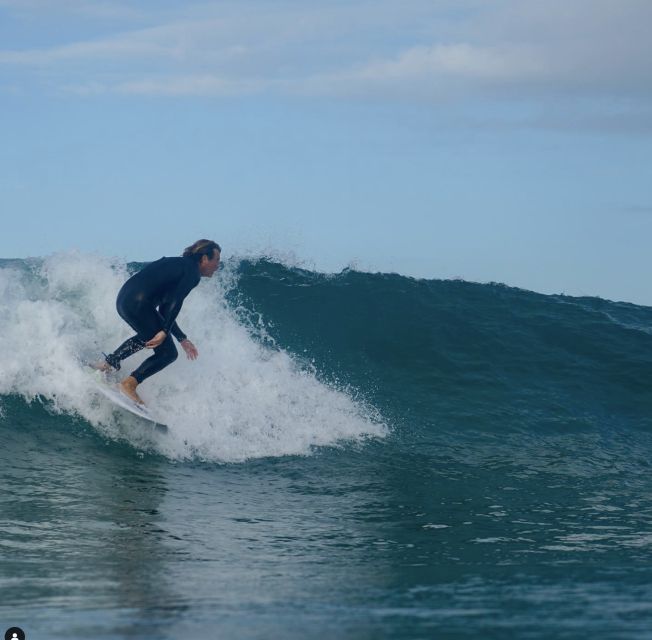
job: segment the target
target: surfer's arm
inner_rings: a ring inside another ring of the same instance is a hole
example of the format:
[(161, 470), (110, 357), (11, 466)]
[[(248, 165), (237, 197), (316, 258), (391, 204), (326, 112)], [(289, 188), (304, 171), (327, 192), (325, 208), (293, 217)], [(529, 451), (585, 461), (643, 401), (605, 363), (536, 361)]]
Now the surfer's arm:
[(187, 339), (186, 334), (181, 330), (176, 321), (170, 326), (170, 331), (175, 338), (180, 343)]
[(171, 331), (174, 335), (173, 326), (178, 315), (182, 307), (184, 299), (189, 293), (199, 282), (199, 276), (198, 272), (186, 271), (186, 272), (174, 290), (163, 305), (159, 309), (163, 319), (163, 325), (162, 330), (168, 335)]
[[(185, 334), (181, 330), (175, 321), (170, 328), (169, 332), (174, 336), (188, 354), (188, 352), (183, 343), (189, 343), (195, 351), (194, 347)], [(154, 348), (160, 345), (164, 341), (168, 334), (165, 330), (161, 330), (144, 345), (149, 348)]]

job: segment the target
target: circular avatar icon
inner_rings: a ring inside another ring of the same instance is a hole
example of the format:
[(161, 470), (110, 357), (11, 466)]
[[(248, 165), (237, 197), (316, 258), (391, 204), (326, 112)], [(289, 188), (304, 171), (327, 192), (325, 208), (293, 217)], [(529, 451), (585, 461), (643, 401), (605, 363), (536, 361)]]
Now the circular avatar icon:
[(5, 640), (25, 640), (26, 638), (25, 632), (21, 628), (17, 627), (11, 627), (6, 631), (4, 636)]

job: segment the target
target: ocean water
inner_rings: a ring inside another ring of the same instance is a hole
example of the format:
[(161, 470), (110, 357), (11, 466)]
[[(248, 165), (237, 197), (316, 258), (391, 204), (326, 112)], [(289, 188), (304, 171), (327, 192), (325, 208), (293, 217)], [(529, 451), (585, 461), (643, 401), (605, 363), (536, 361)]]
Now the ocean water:
[(70, 253), (40, 259), (0, 261), (0, 625), (23, 627), (29, 639), (497, 638), (652, 638), (652, 309), (598, 299), (541, 295), (500, 285), (410, 278), (352, 271), (329, 276), (263, 259), (231, 260), (215, 278), (203, 281), (185, 302), (178, 322), (201, 352), (197, 362), (182, 358), (142, 386), (142, 397), (165, 415), (170, 431), (163, 435), (115, 409), (94, 392), (82, 364), (115, 347), (130, 334), (114, 311), (115, 294), (133, 268), (97, 255)]

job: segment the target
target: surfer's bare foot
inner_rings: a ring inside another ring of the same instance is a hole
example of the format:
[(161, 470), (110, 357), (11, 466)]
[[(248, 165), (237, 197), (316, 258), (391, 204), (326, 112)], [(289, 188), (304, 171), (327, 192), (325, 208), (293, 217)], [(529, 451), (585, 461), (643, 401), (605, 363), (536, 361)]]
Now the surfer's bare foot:
[(113, 368), (105, 361), (98, 361), (100, 362), (92, 363), (90, 366), (94, 369), (101, 372), (106, 373), (110, 372)]
[(138, 404), (144, 406), (144, 402), (136, 392), (136, 388), (138, 384), (137, 380), (133, 376), (129, 376), (119, 383), (120, 390), (132, 400)]

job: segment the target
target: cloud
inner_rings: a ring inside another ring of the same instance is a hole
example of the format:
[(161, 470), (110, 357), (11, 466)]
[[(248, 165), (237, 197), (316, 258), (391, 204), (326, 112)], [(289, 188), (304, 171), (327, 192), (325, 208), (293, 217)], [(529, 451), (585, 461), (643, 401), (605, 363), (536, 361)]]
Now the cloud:
[[(245, 2), (187, 3), (181, 16), (176, 5), (163, 3), (158, 12), (146, 12), (140, 4), (101, 2), (102, 10), (126, 17), (131, 13), (140, 15), (120, 30), (100, 37), (79, 38), (56, 45), (0, 51), (0, 72), (16, 85), (11, 69), (18, 69), (25, 83), (38, 84), (44, 66), (49, 69), (48, 80), (67, 90), (90, 93), (226, 96), (266, 92), (358, 99), (420, 101), (480, 100), (531, 101), (554, 99), (626, 99), (646, 102), (652, 94), (652, 44), (647, 27), (652, 21), (652, 3), (641, 0), (588, 0), (532, 2), (513, 0), (438, 2), (408, 0), (399, 7), (389, 0), (307, 5), (297, 0), (275, 3), (252, 0)], [(70, 0), (63, 4), (80, 15), (100, 6), (80, 0)], [(0, 0), (0, 6), (17, 9), (17, 1)], [(35, 9), (48, 3), (31, 0), (25, 6)]]
[(39, 67), (61, 63), (80, 61), (87, 62), (91, 59), (133, 60), (135, 58), (170, 57), (174, 54), (169, 48), (158, 46), (154, 43), (145, 40), (133, 38), (122, 38), (94, 41), (96, 42), (82, 42), (45, 49), (17, 50), (13, 51), (0, 51), (0, 65), (15, 65)]
[(493, 87), (523, 84), (545, 76), (549, 71), (545, 60), (533, 49), (523, 46), (476, 46), (469, 43), (454, 43), (415, 47), (407, 49), (391, 59), (378, 60), (346, 70), (310, 77), (304, 85), (304, 91), (309, 93), (363, 96), (374, 95), (394, 96), (403, 99), (437, 99), (458, 98), (463, 94)]
[(16, 16), (27, 16), (31, 21), (36, 16), (48, 16), (52, 17), (56, 15), (79, 16), (91, 19), (120, 19), (131, 20), (143, 16), (142, 11), (136, 7), (129, 6), (127, 2), (115, 2), (108, 0), (58, 0), (55, 4), (50, 0), (0, 0), (0, 9), (4, 8)]
[(106, 84), (95, 82), (79, 85), (71, 85), (65, 88), (68, 92), (80, 95), (98, 95), (112, 93), (131, 95), (154, 96), (209, 96), (226, 97), (250, 95), (263, 91), (268, 85), (265, 80), (255, 80), (249, 79), (238, 81), (213, 75), (202, 75), (171, 77), (148, 77), (131, 81)]
[(334, 72), (314, 75), (309, 81), (310, 90), (320, 93), (397, 96), (403, 99), (458, 99), (470, 96), (524, 100), (564, 96), (574, 99), (584, 96), (621, 98), (652, 96), (652, 42), (641, 25), (652, 23), (652, 4), (633, 0), (625, 3), (574, 1), (569, 8), (554, 0), (544, 3), (487, 3), (502, 10), (480, 12), (453, 31), (448, 32), (450, 42), (433, 42), (405, 48), (390, 56), (352, 65)]
[(373, 63), (364, 67), (358, 75), (371, 80), (431, 76), (452, 76), (488, 80), (520, 79), (544, 70), (545, 65), (525, 47), (483, 47), (465, 43), (424, 46), (415, 47), (402, 52), (396, 59), (379, 63)]

